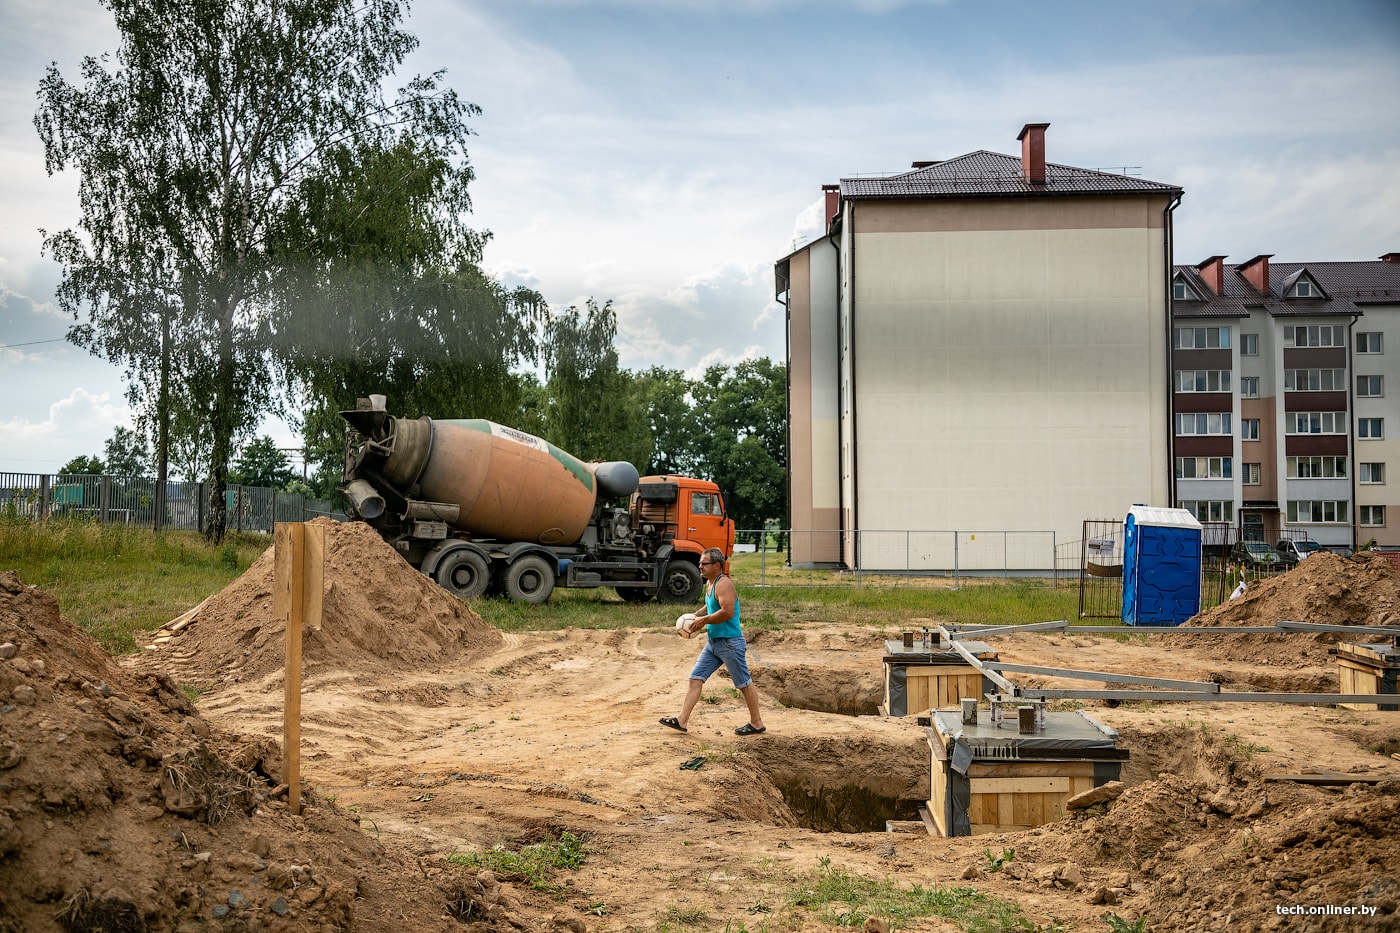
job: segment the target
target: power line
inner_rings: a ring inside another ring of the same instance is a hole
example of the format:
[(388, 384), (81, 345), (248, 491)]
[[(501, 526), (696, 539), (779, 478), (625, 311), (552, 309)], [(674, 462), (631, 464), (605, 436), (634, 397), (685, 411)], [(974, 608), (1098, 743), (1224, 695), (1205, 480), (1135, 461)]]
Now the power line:
[(67, 342), (67, 338), (55, 338), (53, 339), (27, 342), (26, 343), (6, 344), (0, 344), (0, 349), (6, 349), (58, 342)]

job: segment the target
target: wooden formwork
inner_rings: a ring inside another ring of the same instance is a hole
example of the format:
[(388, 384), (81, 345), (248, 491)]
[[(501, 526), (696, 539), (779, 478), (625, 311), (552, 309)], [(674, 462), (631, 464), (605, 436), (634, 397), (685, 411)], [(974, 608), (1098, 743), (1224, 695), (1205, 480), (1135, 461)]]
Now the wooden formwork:
[[(900, 642), (886, 642), (883, 712), (891, 716), (920, 715), (937, 708), (956, 707), (963, 698), (980, 698), (994, 690), (982, 673), (951, 648), (904, 648)], [(963, 646), (981, 660), (997, 660), (997, 653), (985, 644), (978, 642), (962, 642)]]
[(1020, 734), (1012, 718), (1004, 729), (988, 723), (985, 709), (978, 725), (962, 724), (960, 711), (937, 710), (932, 713), (928, 731), (931, 753), (931, 791), (927, 810), (935, 832), (948, 836), (1024, 830), (1064, 818), (1068, 799), (1118, 777), (1128, 751), (1116, 747), (1116, 733), (1081, 713), (1046, 713), (1046, 723), (1031, 735)]
[[(1387, 644), (1356, 644), (1338, 643), (1339, 694), (1369, 694), (1393, 696), (1397, 694), (1397, 677), (1400, 673), (1400, 648)], [(1400, 711), (1400, 704), (1338, 703), (1341, 707), (1362, 711)]]

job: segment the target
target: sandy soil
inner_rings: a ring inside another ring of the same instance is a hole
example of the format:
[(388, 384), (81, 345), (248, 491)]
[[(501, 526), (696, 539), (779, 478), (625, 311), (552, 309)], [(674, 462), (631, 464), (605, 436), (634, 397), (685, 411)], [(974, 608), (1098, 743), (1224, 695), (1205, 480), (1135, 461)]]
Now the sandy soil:
[[(282, 728), (281, 624), (271, 613), (271, 554), (202, 608), (195, 623), (119, 667), (60, 616), (51, 597), (0, 573), (0, 661), (0, 930), (484, 930), (834, 930), (818, 909), (788, 905), (793, 878), (827, 867), (900, 883), (968, 888), (1015, 903), (1029, 921), (1052, 929), (1105, 931), (1110, 913), (1153, 930), (1400, 930), (1400, 760), (1400, 713), (1270, 704), (1087, 703), (1084, 711), (1115, 730), (1131, 753), (1122, 796), (1031, 831), (955, 839), (879, 831), (887, 819), (910, 821), (929, 792), (929, 741), (914, 717), (880, 718), (884, 646), (909, 620), (892, 619), (884, 632), (818, 621), (751, 636), (750, 660), (764, 701), (765, 736), (735, 737), (745, 706), (720, 676), (711, 681), (686, 735), (662, 728), (656, 718), (677, 712), (697, 644), (659, 629), (503, 635), (402, 563), (363, 525), (338, 525), (329, 538), (325, 622), (306, 636), (301, 755), (307, 802), (300, 817), (287, 813), (278, 744)], [(1217, 682), (1229, 690), (1336, 691), (1335, 635), (1183, 634), (1179, 631), (1121, 637), (1021, 634), (988, 639), (1003, 661)], [(1388, 563), (1321, 556), (1194, 621), (1205, 626), (1297, 621), (1396, 622), (1400, 582)], [(518, 847), (566, 830), (585, 837), (591, 854), (579, 870), (560, 873), (558, 895), (447, 862), (448, 853)], [(1339, 788), (1264, 779), (1310, 768), (1365, 779)], [(1374, 909), (1373, 917), (1282, 914), (1293, 907)], [(963, 929), (929, 917), (903, 925), (919, 931)], [(1024, 686), (1096, 686), (1013, 674)], [(200, 685), (197, 706), (176, 686)], [(1015, 851), (998, 869), (987, 855)]]

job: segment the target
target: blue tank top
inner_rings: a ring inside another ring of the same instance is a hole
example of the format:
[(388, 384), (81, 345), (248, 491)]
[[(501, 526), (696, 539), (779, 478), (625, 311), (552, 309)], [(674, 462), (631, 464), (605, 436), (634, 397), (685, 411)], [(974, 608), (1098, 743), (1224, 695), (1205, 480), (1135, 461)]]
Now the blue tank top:
[[(740, 607), (736, 589), (733, 617), (725, 622), (707, 625), (707, 638), (733, 638), (742, 636), (742, 630), (740, 622)], [(719, 611), (721, 607), (713, 592), (714, 588), (712, 584), (706, 591), (706, 612), (712, 614)]]

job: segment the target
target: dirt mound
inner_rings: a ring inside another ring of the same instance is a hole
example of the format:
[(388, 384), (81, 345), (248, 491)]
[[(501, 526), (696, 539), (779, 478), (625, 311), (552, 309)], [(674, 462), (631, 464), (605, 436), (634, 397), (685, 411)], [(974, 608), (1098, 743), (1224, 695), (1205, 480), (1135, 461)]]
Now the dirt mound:
[[(1400, 626), (1400, 573), (1385, 557), (1363, 553), (1348, 558), (1328, 553), (1312, 554), (1286, 573), (1250, 583), (1244, 594), (1200, 613), (1175, 631), (1181, 632), (1192, 627), (1272, 625), (1283, 620), (1345, 626)], [(1368, 642), (1379, 640), (1379, 636), (1348, 636), (1342, 633), (1231, 634), (1212, 636), (1222, 658), (1266, 664), (1276, 668), (1302, 667), (1315, 662), (1337, 641)]]
[[(303, 630), (303, 661), (308, 677), (319, 672), (394, 672), (436, 666), (494, 651), (502, 641), (500, 631), (485, 623), (463, 602), (411, 567), (367, 525), (319, 519), (312, 523), (326, 526), (322, 625)], [(209, 599), (199, 611), (195, 621), (159, 650), (146, 652), (131, 662), (139, 669), (160, 667), (190, 681), (227, 684), (267, 680), (269, 688), (279, 683), (285, 655), (285, 623), (273, 610), (274, 552), (271, 546), (242, 576)]]
[(196, 930), (217, 919), (219, 929), (268, 931), (326, 929), (390, 930), (439, 928), (449, 895), (415, 865), (401, 866), (347, 814), (308, 792), (302, 814), (293, 817), (277, 787), (281, 753), (272, 741), (217, 733), (166, 676), (131, 673), (116, 666), (89, 637), (61, 618), (54, 597), (0, 572), (0, 893), (0, 932)]

